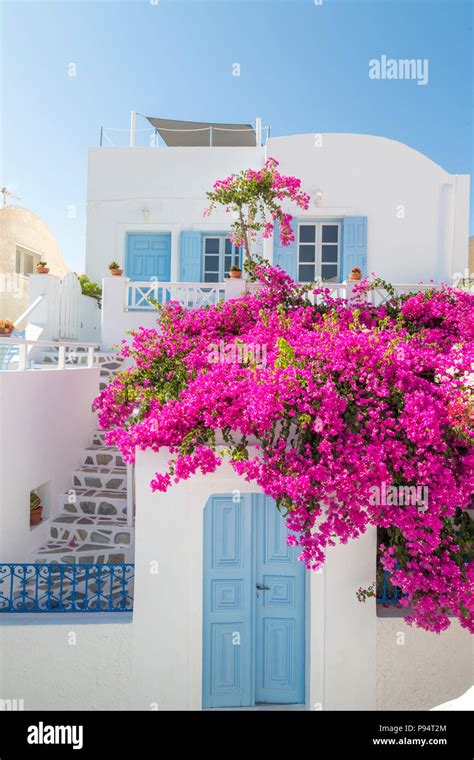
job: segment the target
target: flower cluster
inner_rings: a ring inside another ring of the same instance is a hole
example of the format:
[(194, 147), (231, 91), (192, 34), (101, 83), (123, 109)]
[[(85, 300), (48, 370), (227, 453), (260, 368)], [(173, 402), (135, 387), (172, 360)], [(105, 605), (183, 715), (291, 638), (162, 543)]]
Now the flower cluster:
[(291, 224), (292, 214), (282, 212), (281, 202), (291, 202), (303, 209), (309, 208), (310, 196), (301, 190), (301, 180), (295, 177), (282, 175), (278, 170), (278, 160), (269, 157), (261, 170), (246, 169), (223, 180), (217, 180), (207, 195), (211, 203), (205, 214), (209, 215), (218, 204), (235, 214), (236, 218), (232, 225), (231, 240), (237, 245), (245, 247), (247, 257), (251, 258), (251, 243), (260, 231), (265, 239), (270, 237), (273, 232), (275, 222), (279, 223), (281, 245), (288, 245), (295, 240)]
[[(107, 441), (120, 447), (127, 461), (133, 461), (136, 448), (170, 451), (169, 470), (156, 474), (151, 488), (164, 491), (198, 471), (214, 472), (226, 457), (240, 476), (260, 486), (286, 515), (291, 543), (300, 547), (300, 558), (310, 570), (321, 567), (328, 547), (357, 538), (372, 524), (380, 528), (380, 565), (393, 574), (392, 580), (401, 590), (401, 603), (412, 608), (407, 621), (436, 633), (448, 627), (452, 616), (473, 632), (473, 524), (468, 511), (474, 483), (472, 387), (474, 296), (447, 287), (393, 298), (380, 307), (372, 306), (362, 293), (371, 285), (364, 281), (352, 303), (333, 298), (323, 287), (311, 294), (297, 287), (283, 271), (259, 263), (253, 274), (262, 284), (258, 292), (213, 306), (187, 311), (174, 301), (160, 308), (157, 330), (139, 329), (123, 347), (123, 354), (133, 360), (133, 366), (116, 376), (96, 401), (101, 427), (108, 428)], [(209, 362), (209, 346), (221, 342), (265, 346), (265, 364), (249, 361), (232, 364)], [(429, 497), (423, 511), (411, 503), (390, 504), (372, 498), (374, 489), (388, 486), (425, 489)]]

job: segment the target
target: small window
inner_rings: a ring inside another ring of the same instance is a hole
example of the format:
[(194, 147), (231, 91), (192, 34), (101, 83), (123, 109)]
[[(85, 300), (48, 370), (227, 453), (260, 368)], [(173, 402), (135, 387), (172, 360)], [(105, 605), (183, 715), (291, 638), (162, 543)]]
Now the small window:
[(37, 264), (41, 259), (41, 254), (32, 251), (21, 246), (17, 245), (16, 248), (15, 271), (18, 274), (28, 276), (34, 272)]
[(340, 222), (315, 222), (311, 224), (307, 223), (299, 225), (298, 240), (298, 281), (303, 283), (314, 281), (321, 277), (324, 281), (338, 282), (340, 254)]
[(224, 235), (205, 236), (203, 248), (204, 263), (203, 267), (204, 277), (204, 282), (222, 282), (227, 276), (232, 265), (241, 266), (241, 251), (240, 247), (233, 244), (229, 238)]

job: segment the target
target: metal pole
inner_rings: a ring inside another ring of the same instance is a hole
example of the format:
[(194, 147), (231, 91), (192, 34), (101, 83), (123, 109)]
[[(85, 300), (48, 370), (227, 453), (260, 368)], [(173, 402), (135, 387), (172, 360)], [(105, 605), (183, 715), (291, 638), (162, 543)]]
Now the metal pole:
[(213, 145), (213, 128), (214, 127), (210, 126), (210, 147), (214, 146)]
[(256, 146), (260, 148), (262, 141), (262, 121), (261, 117), (256, 117)]
[(100, 131), (100, 138), (99, 143), (100, 147), (102, 147), (103, 141), (103, 126), (101, 126)]
[(130, 147), (135, 147), (136, 133), (136, 112), (132, 111), (131, 110), (130, 129)]

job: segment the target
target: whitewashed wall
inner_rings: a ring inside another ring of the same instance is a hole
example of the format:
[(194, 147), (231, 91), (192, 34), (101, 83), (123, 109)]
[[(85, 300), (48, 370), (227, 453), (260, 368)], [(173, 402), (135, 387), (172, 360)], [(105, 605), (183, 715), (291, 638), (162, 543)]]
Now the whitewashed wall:
[(79, 304), (79, 327), (78, 342), (90, 342), (100, 344), (101, 334), (101, 310), (97, 299), (81, 294)]
[(49, 616), (42, 614), (34, 616), (22, 616), (22, 621), (10, 619), (8, 625), (0, 615), (0, 699), (23, 699), (24, 710), (123, 710), (132, 708), (129, 689), (131, 680), (132, 624), (111, 622), (92, 623), (90, 617), (82, 619), (78, 614)]
[(451, 281), (452, 272), (463, 271), (468, 261), (469, 176), (451, 175), (423, 154), (398, 141), (376, 136), (349, 134), (321, 134), (271, 138), (267, 144), (267, 154), (279, 159), (282, 173), (299, 177), (305, 190), (313, 194), (318, 188), (323, 194), (321, 208), (312, 207), (306, 212), (298, 213), (298, 217), (339, 217), (349, 215), (368, 216), (368, 255), (367, 270), (395, 283), (409, 283), (428, 282), (432, 277), (436, 282)]
[[(221, 211), (204, 220), (203, 211), (207, 204), (205, 193), (216, 180), (247, 167), (260, 168), (266, 155), (278, 158), (282, 173), (300, 176), (305, 190), (314, 196), (317, 189), (323, 192), (321, 208), (312, 205), (308, 212), (298, 212), (298, 216), (321, 218), (361, 215), (368, 217), (368, 269), (393, 282), (417, 283), (421, 280), (450, 281), (453, 272), (463, 272), (468, 262), (468, 230), (469, 176), (449, 174), (423, 154), (399, 142), (380, 137), (350, 134), (309, 135), (270, 138), (265, 148), (95, 148), (89, 150), (86, 270), (93, 281), (100, 281), (112, 257), (124, 264), (126, 231), (167, 231), (172, 233), (172, 257), (171, 280), (177, 280), (179, 233), (181, 229), (224, 230), (229, 228), (232, 218)], [(266, 254), (271, 259), (273, 241), (266, 241)], [(144, 209), (149, 211), (146, 223)]]
[[(86, 271), (91, 280), (98, 282), (108, 273), (108, 264), (113, 258), (123, 266), (125, 254), (125, 235), (127, 231), (172, 232), (172, 254), (171, 281), (178, 280), (178, 244), (180, 231), (193, 229), (215, 231), (230, 230), (231, 218), (226, 213), (216, 211), (208, 220), (202, 216), (208, 202), (204, 193), (211, 189), (214, 182), (244, 168), (259, 168), (264, 162), (264, 148), (137, 148), (93, 148), (89, 150), (88, 173), (88, 200), (86, 242)], [(144, 208), (149, 210), (149, 221), (145, 222)]]
[(402, 618), (379, 618), (377, 624), (377, 708), (383, 710), (405, 709), (410, 710), (429, 709), (446, 701), (457, 698), (473, 685), (474, 674), (474, 655), (472, 635), (454, 621), (448, 630), (438, 635), (405, 624)]
[(80, 450), (90, 444), (90, 434), (98, 426), (91, 405), (99, 390), (99, 368), (58, 369), (0, 372), (0, 562), (23, 562), (32, 549), (45, 541), (45, 524), (29, 529), (29, 503), (30, 491), (44, 484), (49, 484), (45, 490), (43, 520), (59, 510), (59, 496), (70, 487), (73, 470), (79, 466)]
[[(156, 471), (164, 471), (169, 455), (138, 452), (136, 471), (136, 566), (133, 656), (133, 702), (136, 709), (149, 709), (150, 704), (157, 703), (161, 709), (200, 709), (202, 692), (203, 510), (209, 495), (239, 489), (243, 492), (255, 492), (259, 489), (238, 478), (229, 465), (224, 465), (213, 475), (197, 475), (188, 481), (177, 484), (166, 494), (152, 493), (149, 484)], [(373, 599), (363, 606), (356, 600), (355, 592), (358, 587), (369, 585), (374, 575), (375, 557), (375, 531), (370, 530), (359, 542), (330, 549), (324, 573), (308, 573), (307, 626), (307, 651), (306, 704), (308, 709), (375, 709), (375, 676), (376, 617)]]

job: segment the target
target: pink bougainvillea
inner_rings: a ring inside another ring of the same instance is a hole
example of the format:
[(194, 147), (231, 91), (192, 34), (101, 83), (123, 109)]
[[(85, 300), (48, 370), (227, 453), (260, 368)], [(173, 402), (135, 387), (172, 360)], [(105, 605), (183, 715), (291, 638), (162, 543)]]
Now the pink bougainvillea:
[[(108, 441), (119, 446), (128, 461), (133, 461), (136, 449), (170, 450), (169, 469), (156, 475), (150, 487), (161, 492), (198, 471), (213, 473), (226, 458), (240, 476), (259, 485), (286, 515), (291, 542), (301, 548), (300, 558), (311, 570), (321, 567), (328, 547), (355, 539), (371, 524), (379, 527), (380, 561), (402, 593), (401, 603), (412, 608), (407, 621), (437, 633), (447, 627), (452, 616), (473, 632), (473, 530), (468, 508), (473, 490), (474, 472), (471, 383), (473, 354), (474, 296), (445, 287), (390, 300), (376, 308), (365, 299), (367, 280), (358, 286), (355, 300), (348, 302), (333, 298), (323, 287), (312, 295), (297, 287), (283, 271), (258, 264), (253, 272), (261, 285), (259, 292), (213, 306), (187, 311), (174, 301), (160, 308), (157, 330), (138, 329), (121, 351), (134, 362), (130, 369), (117, 375), (96, 402), (102, 428), (109, 428)], [(210, 360), (210, 346), (224, 344), (265, 347), (258, 362), (251, 354), (233, 363)], [(379, 498), (388, 493), (424, 494), (421, 500)]]
[(217, 180), (207, 196), (211, 203), (205, 214), (209, 216), (217, 205), (221, 205), (228, 211), (232, 211), (235, 216), (230, 237), (235, 244), (244, 247), (247, 259), (251, 259), (251, 243), (260, 231), (265, 239), (270, 237), (273, 231), (275, 222), (279, 223), (280, 239), (281, 245), (288, 245), (295, 240), (291, 224), (292, 215), (283, 211), (281, 203), (285, 201), (293, 203), (300, 208), (305, 209), (309, 208), (310, 196), (301, 190), (301, 181), (296, 177), (282, 175), (277, 168), (279, 164), (275, 158), (268, 158), (261, 170), (246, 169), (223, 180)]

